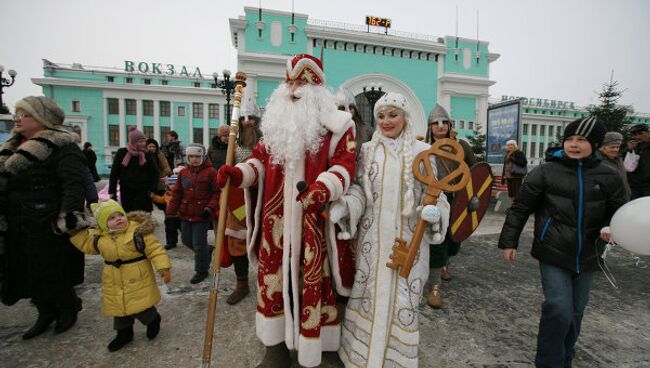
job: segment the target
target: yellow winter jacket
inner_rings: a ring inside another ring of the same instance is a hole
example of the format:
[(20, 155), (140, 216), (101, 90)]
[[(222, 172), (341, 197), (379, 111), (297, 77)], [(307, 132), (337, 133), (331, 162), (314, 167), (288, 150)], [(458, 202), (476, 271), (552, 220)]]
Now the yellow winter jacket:
[[(118, 268), (105, 263), (102, 274), (102, 312), (108, 316), (121, 317), (135, 314), (157, 304), (160, 300), (160, 294), (152, 266), (152, 261), (158, 272), (171, 269), (170, 260), (164, 248), (153, 233), (154, 225), (150, 215), (144, 212), (133, 212), (126, 215), (130, 221), (128, 227), (124, 232), (112, 234), (105, 233), (98, 229), (86, 229), (70, 237), (71, 242), (81, 251), (86, 254), (100, 254), (106, 261), (113, 262), (118, 259), (125, 261), (137, 258), (143, 255), (135, 248), (134, 235), (137, 232), (143, 236), (145, 247), (144, 252), (147, 259), (122, 265)], [(94, 242), (96, 235), (100, 236), (96, 248)]]

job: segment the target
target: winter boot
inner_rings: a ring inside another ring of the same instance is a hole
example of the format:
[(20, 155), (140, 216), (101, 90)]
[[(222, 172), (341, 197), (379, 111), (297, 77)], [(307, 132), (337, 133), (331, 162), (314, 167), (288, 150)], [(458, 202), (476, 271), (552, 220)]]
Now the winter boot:
[(133, 325), (123, 329), (117, 330), (117, 334), (115, 338), (108, 344), (108, 348), (109, 352), (114, 352), (121, 349), (123, 347), (133, 340), (134, 333), (133, 330)]
[(57, 334), (67, 331), (70, 328), (75, 324), (77, 320), (77, 316), (78, 312), (82, 310), (82, 300), (74, 295), (74, 299), (70, 306), (61, 307), (59, 310), (58, 317), (55, 324), (54, 333)]
[(30, 339), (39, 335), (46, 331), (49, 326), (56, 318), (56, 313), (53, 307), (48, 306), (40, 305), (42, 306), (37, 305), (38, 315), (37, 320), (33, 326), (22, 335), (22, 339), (26, 340)]
[(272, 346), (267, 346), (265, 350), (265, 354), (263, 360), (257, 368), (291, 368), (291, 360), (289, 351), (285, 343), (283, 342), (279, 344)]
[(236, 288), (229, 296), (226, 302), (231, 305), (234, 305), (241, 301), (244, 297), (248, 295), (250, 291), (248, 282), (247, 278), (243, 280), (237, 280)]
[(441, 276), (442, 280), (446, 281), (450, 281), (452, 278), (452, 274), (449, 272), (448, 267), (449, 266), (444, 266), (441, 271)]
[(435, 284), (433, 288), (429, 294), (427, 299), (428, 305), (434, 309), (439, 309), (442, 307), (442, 303), (441, 288), (439, 284)]
[(207, 272), (198, 272), (191, 278), (190, 283), (193, 284), (197, 284), (201, 282), (206, 279), (209, 275), (209, 273)]
[(150, 340), (155, 338), (158, 334), (160, 330), (161, 317), (159, 313), (154, 320), (150, 323), (147, 325), (146, 334), (148, 338)]

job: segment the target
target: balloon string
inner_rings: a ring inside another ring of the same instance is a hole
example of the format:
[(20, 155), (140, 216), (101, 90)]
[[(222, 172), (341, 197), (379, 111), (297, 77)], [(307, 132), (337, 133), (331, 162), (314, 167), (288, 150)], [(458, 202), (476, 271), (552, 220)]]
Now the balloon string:
[(616, 244), (610, 240), (606, 245), (606, 247), (601, 257), (604, 262), (598, 262), (598, 264), (606, 278), (609, 282), (615, 289), (619, 288), (617, 284), (616, 280), (613, 274), (607, 265), (606, 260), (607, 253), (613, 248)]

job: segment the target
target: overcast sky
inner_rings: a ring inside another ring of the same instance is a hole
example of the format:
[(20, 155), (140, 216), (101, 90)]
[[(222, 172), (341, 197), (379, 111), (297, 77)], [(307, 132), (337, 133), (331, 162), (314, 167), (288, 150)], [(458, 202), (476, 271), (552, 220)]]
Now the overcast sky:
[[(364, 24), (365, 14), (391, 18), (395, 30), (440, 36), (455, 35), (456, 5), (459, 10), (459, 37), (476, 38), (476, 15), (479, 11), (479, 38), (490, 43), (490, 51), (502, 56), (491, 64), (490, 78), (497, 83), (490, 89), (491, 98), (509, 95), (572, 101), (584, 106), (597, 101), (597, 92), (614, 71), (614, 78), (625, 91), (621, 102), (632, 105), (637, 112), (650, 113), (650, 48), (647, 38), (650, 34), (650, 0), (489, 0), (426, 1), (342, 0), (313, 1), (295, 0), (295, 11), (315, 19)], [(0, 63), (7, 69), (14, 69), (19, 73), (15, 85), (5, 90), (4, 100), (13, 109), (14, 102), (26, 95), (42, 93), (40, 87), (31, 84), (31, 78), (42, 76), (42, 57), (56, 62), (122, 68), (125, 60), (157, 62), (200, 67), (205, 76), (225, 68), (236, 70), (236, 51), (231, 42), (228, 19), (243, 15), (244, 6), (258, 6), (259, 1), (189, 0), (128, 1), (120, 0), (0, 0)], [(262, 0), (262, 8), (291, 11), (292, 0)]]

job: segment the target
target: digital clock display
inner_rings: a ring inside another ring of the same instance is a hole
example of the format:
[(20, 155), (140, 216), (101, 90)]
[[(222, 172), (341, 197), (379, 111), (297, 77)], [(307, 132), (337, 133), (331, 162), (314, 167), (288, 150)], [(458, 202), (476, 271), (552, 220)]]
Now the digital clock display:
[(366, 16), (366, 25), (390, 28), (391, 26), (391, 19), (371, 16)]

